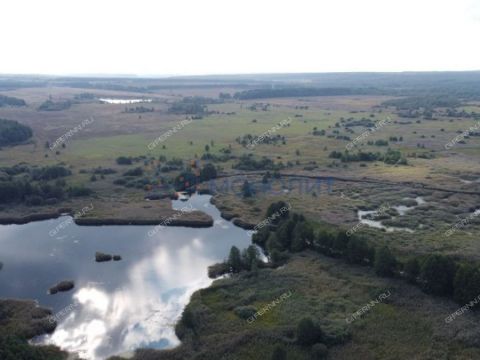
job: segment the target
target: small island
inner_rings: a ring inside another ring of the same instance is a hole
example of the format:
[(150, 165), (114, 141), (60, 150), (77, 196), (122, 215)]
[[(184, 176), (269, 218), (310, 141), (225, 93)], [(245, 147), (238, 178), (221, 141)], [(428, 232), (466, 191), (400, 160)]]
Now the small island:
[(74, 282), (72, 281), (63, 281), (54, 286), (49, 289), (49, 294), (53, 295), (59, 292), (65, 292), (70, 290), (74, 288)]

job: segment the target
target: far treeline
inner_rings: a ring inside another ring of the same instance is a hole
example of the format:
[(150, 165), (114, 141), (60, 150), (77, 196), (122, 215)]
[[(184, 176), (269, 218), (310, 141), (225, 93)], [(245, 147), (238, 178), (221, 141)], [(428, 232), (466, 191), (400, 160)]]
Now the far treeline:
[(26, 102), (22, 99), (1, 95), (0, 96), (0, 107), (9, 106), (15, 106), (17, 107), (26, 106)]
[(0, 119), (0, 146), (12, 145), (20, 143), (27, 140), (32, 137), (33, 133), (31, 128), (25, 125), (20, 124), (16, 121)]

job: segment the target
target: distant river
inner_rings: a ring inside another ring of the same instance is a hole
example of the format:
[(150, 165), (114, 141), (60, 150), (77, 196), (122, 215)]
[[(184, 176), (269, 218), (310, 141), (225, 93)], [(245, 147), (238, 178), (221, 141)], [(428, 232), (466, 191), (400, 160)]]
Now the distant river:
[[(108, 226), (90, 227), (71, 224), (52, 237), (48, 233), (68, 217), (19, 225), (0, 225), (0, 262), (5, 263), (0, 273), (0, 298), (37, 299), (40, 305), (52, 308), (58, 319), (58, 326), (54, 333), (36, 340), (41, 343), (50, 343), (89, 359), (102, 359), (115, 354), (127, 355), (138, 347), (167, 348), (180, 344), (174, 333), (174, 326), (193, 292), (209, 286), (212, 281), (207, 275), (207, 267), (226, 258), (232, 245), (244, 249), (252, 242), (246, 231), (221, 218), (220, 213), (209, 201), (209, 195), (195, 195), (186, 201), (173, 201), (173, 208), (178, 209), (190, 205), (211, 215), (216, 223), (210, 228), (165, 227), (149, 238), (148, 232), (153, 226)], [(51, 295), (46, 293), (49, 288), (62, 280), (74, 280), (75, 288), (68, 292)], [(121, 255), (123, 260), (116, 262), (95, 263), (95, 251)]]

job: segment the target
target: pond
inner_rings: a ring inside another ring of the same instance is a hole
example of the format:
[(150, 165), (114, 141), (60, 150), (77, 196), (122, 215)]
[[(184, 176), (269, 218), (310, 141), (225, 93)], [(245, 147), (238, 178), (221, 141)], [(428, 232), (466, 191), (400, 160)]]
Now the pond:
[[(53, 237), (48, 232), (68, 217), (21, 225), (0, 225), (0, 260), (5, 264), (0, 273), (0, 297), (35, 299), (43, 306), (51, 307), (56, 315), (58, 326), (53, 334), (35, 339), (35, 343), (54, 344), (88, 359), (103, 359), (114, 354), (128, 356), (137, 347), (168, 348), (180, 344), (174, 333), (174, 326), (193, 292), (210, 285), (212, 281), (207, 275), (207, 267), (226, 258), (232, 245), (243, 249), (252, 243), (246, 231), (221, 218), (220, 213), (210, 202), (210, 195), (194, 195), (185, 201), (173, 201), (173, 208), (179, 209), (189, 206), (210, 214), (214, 220), (214, 226), (210, 228), (165, 227), (150, 237), (148, 233), (152, 226), (101, 226), (95, 227), (71, 225), (63, 229)], [(50, 287), (64, 280), (73, 280), (76, 286), (73, 290), (50, 295), (46, 292)], [(96, 251), (121, 255), (123, 260), (100, 263), (95, 262)]]
[[(375, 220), (368, 218), (372, 215), (377, 215), (379, 211), (375, 210), (371, 210), (367, 211), (362, 210), (358, 210), (357, 214), (359, 222), (374, 228), (383, 229), (387, 232), (401, 231), (405, 231), (411, 233), (415, 231), (405, 227), (400, 228), (398, 227), (392, 227), (383, 225), (381, 220)], [(399, 216), (404, 216), (409, 211), (417, 207), (417, 206), (425, 204), (427, 202), (421, 197), (419, 196), (414, 199), (418, 205), (414, 206), (407, 206), (403, 205), (393, 206), (391, 207), (398, 212)], [(405, 200), (409, 198), (403, 199)]]
[(152, 99), (121, 99), (105, 98), (101, 98), (99, 99), (102, 103), (115, 104), (130, 104), (143, 103), (147, 103), (152, 102)]

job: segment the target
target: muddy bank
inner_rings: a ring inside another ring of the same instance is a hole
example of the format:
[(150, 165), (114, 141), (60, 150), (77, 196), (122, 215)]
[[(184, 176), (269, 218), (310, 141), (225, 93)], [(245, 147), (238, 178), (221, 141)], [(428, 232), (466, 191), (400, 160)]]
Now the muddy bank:
[[(204, 228), (213, 226), (213, 219), (205, 213), (197, 212), (192, 213), (192, 218), (188, 218), (188, 215), (182, 215), (183, 218), (167, 220), (169, 216), (173, 216), (176, 212), (172, 210), (170, 215), (157, 218), (144, 219), (138, 218), (107, 218), (99, 217), (77, 218), (73, 220), (77, 225), (84, 226), (122, 225), (159, 225), (165, 222), (164, 226), (177, 226), (197, 228)], [(73, 210), (62, 208), (55, 212), (47, 212), (15, 217), (14, 216), (0, 217), (0, 225), (21, 225), (37, 221), (56, 219), (64, 215), (73, 216)]]
[(213, 226), (213, 219), (207, 215), (209, 217), (204, 219), (174, 219), (164, 224), (166, 219), (128, 219), (106, 218), (103, 219), (99, 218), (84, 218), (76, 219), (75, 222), (77, 225), (84, 226), (92, 226), (115, 225), (155, 225), (176, 226), (198, 228), (202, 228), (209, 227)]
[(68, 208), (61, 208), (54, 212), (49, 212), (32, 214), (24, 216), (20, 216), (16, 217), (14, 216), (0, 217), (0, 225), (21, 225), (26, 224), (31, 222), (47, 220), (51, 219), (55, 219), (63, 215), (72, 213), (72, 210)]
[(254, 229), (255, 225), (255, 224), (247, 222), (240, 218), (236, 218), (232, 220), (233, 224), (245, 230), (250, 230)]

